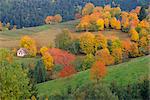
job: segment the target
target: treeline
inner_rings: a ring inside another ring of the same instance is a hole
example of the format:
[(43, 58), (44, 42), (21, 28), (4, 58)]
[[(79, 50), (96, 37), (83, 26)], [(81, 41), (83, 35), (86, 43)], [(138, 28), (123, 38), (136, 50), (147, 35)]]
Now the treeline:
[(59, 14), (63, 17), (63, 21), (71, 20), (74, 19), (75, 14), (81, 11), (82, 7), (88, 2), (90, 2), (97, 6), (103, 6), (107, 4), (109, 4), (113, 6), (121, 6), (119, 7), (123, 10), (130, 10), (134, 8), (138, 5), (148, 5), (149, 1), (148, 3), (149, 0), (1, 0), (0, 3), (0, 20), (4, 25), (8, 23), (8, 21), (13, 28), (13, 25), (17, 25), (17, 28), (26, 27), (36, 26), (44, 24), (44, 20), (46, 17), (47, 16), (53, 16), (57, 14)]

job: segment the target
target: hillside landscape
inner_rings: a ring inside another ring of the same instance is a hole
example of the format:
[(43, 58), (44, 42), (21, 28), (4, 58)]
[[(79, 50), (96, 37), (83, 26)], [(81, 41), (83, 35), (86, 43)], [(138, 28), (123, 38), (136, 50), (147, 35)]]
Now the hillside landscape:
[(5, 0), (0, 2), (0, 100), (149, 100), (150, 89), (149, 86), (150, 79), (149, 75), (150, 63), (150, 44), (150, 4), (149, 0), (74, 0)]

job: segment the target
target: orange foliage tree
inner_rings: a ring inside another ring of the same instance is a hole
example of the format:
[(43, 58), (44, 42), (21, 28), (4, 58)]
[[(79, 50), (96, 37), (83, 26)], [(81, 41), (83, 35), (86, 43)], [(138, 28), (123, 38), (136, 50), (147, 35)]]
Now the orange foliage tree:
[(126, 54), (124, 55), (129, 56), (129, 53), (131, 49), (131, 41), (129, 40), (126, 40), (122, 41), (122, 51)]
[(30, 56), (36, 56), (37, 50), (36, 44), (35, 40), (28, 36), (23, 36), (25, 37), (22, 37), (20, 42), (20, 46), (27, 49)]
[(50, 23), (54, 22), (54, 17), (52, 16), (47, 16), (45, 19), (45, 23), (48, 24), (52, 24)]
[(60, 23), (62, 20), (62, 16), (60, 14), (56, 14), (54, 17), (55, 22)]
[(48, 51), (53, 58), (54, 59), (54, 63), (57, 64), (65, 66), (70, 66), (72, 62), (76, 59), (75, 55), (71, 54), (66, 51), (64, 51), (60, 49), (54, 48), (50, 48)]
[(65, 66), (59, 73), (59, 77), (67, 77), (72, 75), (76, 73), (77, 72), (73, 66)]
[(90, 70), (90, 73), (91, 79), (97, 79), (97, 80), (105, 76), (106, 74), (106, 67), (104, 63), (100, 61), (96, 61), (92, 66)]
[(96, 53), (96, 58), (98, 61), (102, 61), (105, 65), (110, 65), (114, 64), (114, 57), (110, 55), (110, 53), (108, 49), (106, 48), (104, 49), (98, 50)]

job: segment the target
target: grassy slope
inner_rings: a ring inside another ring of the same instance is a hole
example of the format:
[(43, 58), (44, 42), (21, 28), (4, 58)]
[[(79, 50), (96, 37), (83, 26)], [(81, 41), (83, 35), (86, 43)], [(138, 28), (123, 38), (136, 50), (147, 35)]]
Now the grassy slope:
[(53, 44), (56, 35), (62, 32), (60, 31), (65, 28), (70, 28), (68, 29), (72, 30), (76, 29), (73, 27), (76, 26), (79, 21), (77, 20), (72, 20), (74, 21), (70, 21), (57, 24), (53, 25), (46, 25), (35, 27), (26, 28), (14, 30), (0, 31), (0, 47), (12, 48), (17, 47), (18, 47), (20, 38), (25, 35), (29, 35), (37, 41), (38, 46), (42, 46), (44, 45), (48, 46), (52, 41)]
[[(138, 81), (139, 77), (144, 75), (148, 75), (149, 71), (149, 66), (148, 66), (150, 59), (149, 61), (149, 56), (144, 56), (146, 57), (141, 57), (133, 59), (129, 62), (127, 62), (120, 64), (112, 66), (111, 65), (108, 69), (108, 73), (104, 79), (104, 82), (110, 83), (110, 82), (114, 81), (118, 82), (119, 85), (126, 85), (130, 82), (131, 83), (136, 83)], [(90, 81), (89, 74), (89, 70), (87, 70), (79, 73), (68, 78), (54, 80), (42, 83), (37, 85), (38, 90), (39, 94), (37, 95), (41, 96), (45, 96), (56, 94), (54, 93), (58, 94), (62, 91), (64, 91), (66, 90), (68, 85), (72, 87), (75, 87), (78, 83), (78, 85), (80, 84), (81, 85), (89, 81)]]

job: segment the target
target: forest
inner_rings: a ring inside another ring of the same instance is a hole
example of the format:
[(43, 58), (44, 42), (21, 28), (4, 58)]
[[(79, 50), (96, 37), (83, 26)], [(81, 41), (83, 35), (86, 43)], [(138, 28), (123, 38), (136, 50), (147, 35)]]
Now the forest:
[(127, 11), (129, 11), (137, 6), (143, 6), (145, 7), (149, 5), (149, 0), (1, 0), (0, 3), (0, 19), (4, 24), (10, 23), (10, 24), (12, 28), (14, 24), (15, 26), (16, 24), (17, 28), (28, 27), (43, 25), (44, 23), (43, 19), (44, 20), (46, 16), (50, 15), (52, 16), (58, 14), (59, 14), (63, 17), (63, 21), (66, 21), (75, 19), (74, 16), (76, 13), (80, 13), (81, 11), (81, 10), (86, 3), (91, 2), (95, 5), (98, 6), (103, 6), (109, 4), (113, 7), (118, 6), (120, 6), (121, 9)]

